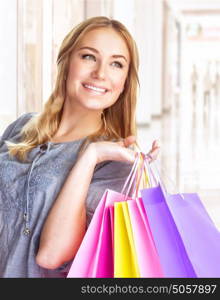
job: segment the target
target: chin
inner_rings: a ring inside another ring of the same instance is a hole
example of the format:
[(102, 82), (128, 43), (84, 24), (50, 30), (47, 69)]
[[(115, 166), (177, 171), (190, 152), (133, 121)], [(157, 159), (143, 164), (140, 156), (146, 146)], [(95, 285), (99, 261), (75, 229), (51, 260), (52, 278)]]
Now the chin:
[(105, 108), (107, 108), (102, 106), (104, 105), (96, 104), (98, 105), (92, 104), (93, 105), (88, 105), (88, 103), (86, 104), (81, 104), (82, 107), (87, 110), (96, 111), (101, 111)]
[[(103, 103), (103, 101), (92, 100), (88, 101), (88, 99), (85, 104), (84, 100), (82, 103), (81, 101), (81, 105), (85, 108), (89, 110), (98, 110), (102, 111), (107, 108), (113, 105), (116, 102), (112, 103), (113, 102), (109, 103)], [(89, 102), (91, 103), (88, 103)]]

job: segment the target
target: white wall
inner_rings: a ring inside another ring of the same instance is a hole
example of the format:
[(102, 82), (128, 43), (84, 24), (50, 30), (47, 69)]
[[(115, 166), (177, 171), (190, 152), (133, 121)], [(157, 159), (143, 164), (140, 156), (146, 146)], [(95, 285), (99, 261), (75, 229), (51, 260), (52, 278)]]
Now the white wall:
[(17, 84), (17, 13), (16, 15), (17, 9), (16, 10), (17, 0), (9, 0), (7, 1), (0, 1), (0, 56), (1, 60), (0, 75), (0, 89), (1, 93), (0, 98), (0, 117), (2, 114), (9, 115), (9, 118), (13, 118), (16, 114), (16, 106)]
[(135, 18), (135, 0), (113, 0), (113, 17), (123, 23), (127, 28), (132, 35), (134, 34), (134, 30), (135, 30), (134, 26)]
[(140, 57), (140, 69), (139, 73), (140, 81), (140, 94), (138, 103), (137, 118), (137, 122), (140, 124), (150, 124), (152, 116), (160, 115), (162, 110), (162, 104), (161, 100), (162, 94), (162, 53), (163, 49), (162, 44), (163, 33), (162, 29), (163, 23), (163, 0), (137, 0), (135, 3), (136, 18), (135, 23), (135, 37), (139, 51)]

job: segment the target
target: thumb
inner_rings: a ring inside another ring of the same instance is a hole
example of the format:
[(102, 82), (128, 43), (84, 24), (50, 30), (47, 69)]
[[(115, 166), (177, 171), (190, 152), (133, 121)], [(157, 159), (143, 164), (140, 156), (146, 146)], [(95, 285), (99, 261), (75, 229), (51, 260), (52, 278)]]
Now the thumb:
[(125, 147), (129, 147), (131, 145), (136, 141), (136, 137), (134, 136), (129, 136), (125, 138), (124, 141), (124, 145)]

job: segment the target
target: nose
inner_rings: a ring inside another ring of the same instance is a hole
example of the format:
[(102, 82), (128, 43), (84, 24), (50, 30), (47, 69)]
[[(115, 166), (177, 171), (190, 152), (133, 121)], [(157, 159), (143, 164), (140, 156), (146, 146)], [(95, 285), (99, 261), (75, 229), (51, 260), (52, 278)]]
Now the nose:
[(96, 65), (93, 71), (92, 72), (92, 77), (97, 79), (104, 80), (106, 76), (106, 71), (104, 63), (101, 63), (101, 62), (97, 64)]

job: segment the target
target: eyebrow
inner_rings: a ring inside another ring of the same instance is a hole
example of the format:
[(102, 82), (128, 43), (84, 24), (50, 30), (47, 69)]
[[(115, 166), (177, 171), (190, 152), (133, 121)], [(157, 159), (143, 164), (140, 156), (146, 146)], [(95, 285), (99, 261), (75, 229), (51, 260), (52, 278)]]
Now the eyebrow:
[[(90, 47), (82, 47), (77, 50), (79, 51), (85, 49), (87, 49), (99, 54), (99, 51), (97, 49)], [(127, 59), (124, 57), (126, 56), (120, 55), (115, 54), (111, 56), (114, 58), (123, 58), (127, 63)]]

